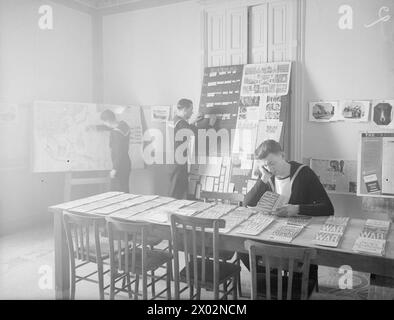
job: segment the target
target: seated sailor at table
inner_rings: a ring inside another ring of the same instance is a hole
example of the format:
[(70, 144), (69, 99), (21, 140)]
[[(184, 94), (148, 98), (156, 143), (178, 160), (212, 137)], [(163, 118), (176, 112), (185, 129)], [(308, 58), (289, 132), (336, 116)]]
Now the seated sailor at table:
[[(312, 169), (305, 165), (292, 161), (286, 161), (284, 153), (279, 143), (273, 140), (266, 140), (255, 150), (255, 156), (258, 162), (259, 174), (260, 177), (253, 187), (245, 196), (243, 205), (253, 207), (257, 205), (263, 195), (267, 191), (275, 192), (287, 198), (287, 204), (277, 209), (274, 213), (279, 216), (289, 217), (298, 215), (315, 216), (328, 216), (334, 214), (334, 208), (326, 192), (319, 179)], [(317, 266), (311, 264), (311, 269), (310, 278), (317, 279)], [(247, 254), (242, 254), (241, 259), (246, 267), (249, 268), (249, 258)], [(259, 266), (257, 272), (262, 272), (263, 267)]]
[(288, 199), (283, 207), (277, 209), (275, 213), (280, 216), (295, 216), (299, 215), (314, 216), (328, 216), (334, 214), (334, 208), (326, 192), (319, 179), (312, 169), (305, 165), (292, 161), (286, 162), (285, 155), (279, 143), (273, 140), (266, 140), (255, 150), (255, 156), (258, 162), (259, 174), (259, 178), (251, 190), (246, 194), (243, 205), (252, 207), (256, 206), (263, 195), (267, 191), (275, 192)]

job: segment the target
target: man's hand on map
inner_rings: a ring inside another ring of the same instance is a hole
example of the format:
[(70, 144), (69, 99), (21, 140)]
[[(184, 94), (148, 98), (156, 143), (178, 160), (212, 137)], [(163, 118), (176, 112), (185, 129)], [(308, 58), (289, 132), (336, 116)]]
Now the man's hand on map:
[(113, 180), (114, 179), (117, 171), (113, 169), (113, 170), (110, 171), (110, 176)]
[(274, 213), (276, 215), (282, 217), (286, 217), (297, 216), (299, 213), (299, 205), (294, 205), (288, 204), (284, 206), (277, 209)]

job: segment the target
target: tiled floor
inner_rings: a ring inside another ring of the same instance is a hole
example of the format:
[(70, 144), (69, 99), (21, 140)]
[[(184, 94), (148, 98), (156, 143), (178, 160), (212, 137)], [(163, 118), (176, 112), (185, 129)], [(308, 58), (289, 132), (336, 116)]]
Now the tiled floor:
[[(6, 236), (0, 238), (0, 299), (54, 299), (54, 259), (53, 230), (51, 226), (44, 226), (42, 227)], [(336, 269), (324, 267), (319, 267), (319, 276), (320, 290), (319, 294), (314, 294), (311, 298), (320, 299), (367, 299), (369, 287), (369, 274), (354, 273), (353, 280), (354, 290), (341, 290), (338, 286), (340, 274)], [(98, 299), (98, 290), (96, 284), (86, 283), (82, 283), (77, 286), (76, 299)], [(243, 293), (248, 296), (250, 291), (249, 278), (249, 274), (247, 270), (243, 268), (241, 276)], [(382, 298), (394, 298), (393, 290), (386, 289), (381, 291)], [(212, 292), (202, 292), (202, 299), (210, 299), (212, 296)], [(158, 293), (164, 285), (159, 283), (156, 289)], [(122, 299), (127, 299), (126, 295), (123, 294), (118, 297)], [(108, 278), (105, 279), (106, 283), (108, 283)], [(188, 298), (185, 293), (184, 298)]]

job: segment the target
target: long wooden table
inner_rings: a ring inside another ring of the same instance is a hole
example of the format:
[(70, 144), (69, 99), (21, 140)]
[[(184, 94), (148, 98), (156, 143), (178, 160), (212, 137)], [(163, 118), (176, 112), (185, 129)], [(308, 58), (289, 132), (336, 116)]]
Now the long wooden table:
[[(319, 229), (326, 219), (326, 217), (313, 217), (309, 223), (298, 236), (294, 239), (290, 245), (306, 247), (312, 247), (317, 249), (317, 256), (313, 263), (326, 266), (337, 267), (348, 265), (355, 271), (372, 273), (386, 281), (394, 283), (394, 234), (392, 225), (388, 236), (385, 257), (356, 253), (352, 249), (355, 241), (364, 226), (365, 220), (357, 219), (350, 219), (344, 235), (338, 248), (331, 248), (314, 245), (312, 241)], [(70, 280), (69, 259), (65, 234), (63, 226), (63, 212), (68, 210), (70, 211), (84, 204), (92, 203), (93, 207), (97, 201), (118, 196), (122, 193), (112, 192), (65, 203), (50, 207), (49, 211), (54, 214), (55, 258), (55, 285), (56, 299), (69, 299)], [(242, 235), (233, 231), (225, 234), (220, 234), (219, 244), (220, 250), (228, 250), (242, 252), (246, 252), (244, 245), (245, 240), (250, 239), (266, 243), (276, 243), (268, 238), (274, 226), (274, 222), (258, 236), (248, 236)], [(153, 223), (154, 235), (166, 240), (171, 238), (169, 223)]]

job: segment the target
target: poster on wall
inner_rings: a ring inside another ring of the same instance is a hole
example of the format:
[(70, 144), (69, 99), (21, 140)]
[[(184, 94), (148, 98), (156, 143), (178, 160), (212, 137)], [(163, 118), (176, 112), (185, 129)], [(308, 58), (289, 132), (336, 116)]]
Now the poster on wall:
[(151, 109), (151, 121), (153, 122), (166, 123), (167, 120), (169, 120), (170, 114), (170, 106), (152, 106)]
[(282, 132), (283, 122), (279, 121), (259, 121), (257, 138), (255, 147), (257, 148), (263, 141), (268, 140), (274, 140), (278, 142), (280, 142), (280, 140)]
[(384, 131), (365, 132), (361, 133), (358, 158), (357, 177), (358, 187), (357, 194), (361, 196), (368, 196), (387, 197), (394, 198), (394, 130)]
[(335, 118), (340, 121), (355, 122), (368, 122), (369, 120), (370, 101), (365, 100), (361, 100), (357, 101), (353, 100), (354, 101), (340, 101), (339, 106), (337, 110), (337, 115)]
[(279, 121), (281, 112), (281, 97), (279, 96), (263, 96), (262, 98), (261, 105), (260, 120), (271, 121)]
[(325, 188), (327, 192), (335, 193), (348, 194), (356, 194), (357, 190), (357, 160), (329, 159), (310, 159), (310, 165), (311, 169), (315, 172), (324, 188)]
[(377, 126), (384, 127), (394, 128), (394, 123), (393, 119), (394, 113), (394, 100), (375, 100), (372, 104), (372, 119), (373, 121)]
[(280, 96), (287, 95), (289, 91), (290, 76), (291, 68), (291, 62), (271, 62), (273, 63), (255, 64), (251, 64), (245, 65), (244, 70), (241, 93), (241, 96), (271, 95)]
[(310, 102), (309, 105), (309, 121), (320, 122), (329, 122), (337, 120), (335, 115), (336, 115), (338, 107), (338, 101), (318, 101), (316, 102)]

